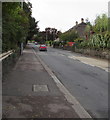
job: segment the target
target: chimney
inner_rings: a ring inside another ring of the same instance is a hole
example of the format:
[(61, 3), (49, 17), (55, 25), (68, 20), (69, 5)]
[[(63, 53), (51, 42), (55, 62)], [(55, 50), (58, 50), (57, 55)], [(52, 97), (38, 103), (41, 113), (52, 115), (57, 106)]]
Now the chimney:
[(81, 17), (81, 22), (84, 23), (84, 19), (82, 18)]
[(78, 21), (76, 21), (76, 27), (78, 25)]

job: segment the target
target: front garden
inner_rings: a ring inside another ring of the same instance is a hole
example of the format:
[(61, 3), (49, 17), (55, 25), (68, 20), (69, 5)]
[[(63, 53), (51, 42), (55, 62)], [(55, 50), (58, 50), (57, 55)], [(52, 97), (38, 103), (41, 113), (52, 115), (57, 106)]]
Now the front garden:
[[(54, 47), (61, 48), (62, 48), (63, 45), (63, 49), (67, 49), (71, 50), (75, 52), (80, 52), (78, 53), (86, 54), (91, 56), (95, 56), (107, 59), (109, 59), (110, 43), (110, 36), (109, 25), (108, 23), (110, 22), (110, 18), (108, 18), (106, 14), (102, 14), (102, 15), (97, 16), (95, 20), (93, 25), (89, 22), (85, 23), (87, 24), (86, 27), (83, 32), (84, 33), (83, 37), (81, 36), (79, 36), (78, 32), (74, 30), (65, 32), (60, 35), (60, 41), (54, 42)], [(74, 42), (73, 46), (72, 47), (68, 45), (68, 42)]]

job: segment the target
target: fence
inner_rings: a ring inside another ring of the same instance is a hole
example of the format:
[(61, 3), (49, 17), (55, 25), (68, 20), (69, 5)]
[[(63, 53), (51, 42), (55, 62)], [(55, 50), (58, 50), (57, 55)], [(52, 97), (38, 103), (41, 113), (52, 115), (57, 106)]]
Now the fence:
[(14, 52), (11, 50), (5, 53), (0, 54), (0, 61), (1, 61), (6, 58)]

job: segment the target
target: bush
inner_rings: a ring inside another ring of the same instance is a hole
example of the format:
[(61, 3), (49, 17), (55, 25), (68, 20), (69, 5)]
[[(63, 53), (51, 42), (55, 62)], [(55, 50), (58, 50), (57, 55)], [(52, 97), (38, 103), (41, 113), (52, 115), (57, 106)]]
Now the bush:
[(78, 44), (77, 47), (78, 48), (85, 48), (96, 49), (100, 50), (98, 49), (110, 49), (110, 33), (108, 32), (107, 32), (103, 34), (96, 34), (92, 36), (91, 37), (89, 40), (84, 40), (81, 42), (77, 41), (76, 43)]
[(60, 40), (63, 41), (68, 42), (66, 41), (70, 42), (74, 42), (75, 39), (78, 38), (78, 33), (75, 31), (69, 31), (71, 32), (66, 32), (61, 34), (60, 36)]

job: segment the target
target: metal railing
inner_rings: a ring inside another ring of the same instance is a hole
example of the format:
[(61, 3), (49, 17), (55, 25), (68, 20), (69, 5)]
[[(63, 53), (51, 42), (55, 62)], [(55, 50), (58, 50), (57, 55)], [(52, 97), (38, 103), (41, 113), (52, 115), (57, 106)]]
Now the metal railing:
[(6, 58), (14, 52), (11, 50), (10, 51), (0, 54), (0, 61), (1, 61)]

